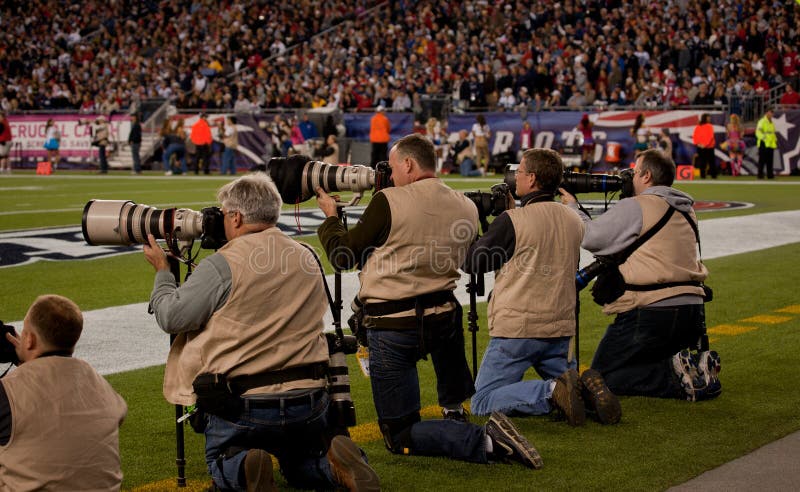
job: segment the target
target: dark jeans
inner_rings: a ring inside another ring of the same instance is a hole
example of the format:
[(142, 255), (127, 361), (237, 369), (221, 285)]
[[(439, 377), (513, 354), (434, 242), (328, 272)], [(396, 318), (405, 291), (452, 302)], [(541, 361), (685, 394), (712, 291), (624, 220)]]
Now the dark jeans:
[(293, 487), (310, 489), (319, 488), (329, 489), (335, 486), (326, 454), (330, 437), (328, 423), (329, 396), (324, 390), (311, 393), (307, 401), (271, 408), (251, 408), (247, 405), (234, 422), (212, 415), (208, 416), (208, 424), (205, 430), (206, 446), (206, 460), (209, 472), (217, 486), (223, 489), (244, 490), (244, 485), (239, 480), (240, 470), (248, 449), (254, 448), (263, 449), (275, 456), (279, 461), (282, 474)]
[(667, 307), (645, 307), (618, 314), (600, 342), (592, 362), (592, 368), (596, 369), (603, 375), (610, 390), (617, 395), (634, 395), (667, 398), (683, 398), (683, 392), (679, 381), (672, 368), (672, 356), (681, 350), (696, 346), (699, 338), (705, 331), (703, 303)]
[(758, 149), (758, 179), (764, 179), (764, 171), (766, 167), (766, 175), (768, 179), (774, 179), (774, 173), (773, 165), (774, 161), (774, 149), (761, 146)]
[(133, 171), (137, 173), (141, 172), (141, 166), (140, 151), (141, 143), (131, 143), (130, 145), (131, 149), (133, 165)]
[(200, 169), (202, 168), (204, 174), (210, 174), (210, 168), (211, 145), (207, 144), (205, 145), (197, 145), (196, 148), (195, 174), (199, 174)]
[(388, 142), (386, 143), (371, 143), (371, 160), (370, 164), (373, 169), (378, 162), (384, 161), (388, 159)]
[[(420, 357), (420, 340), (418, 331), (413, 329), (395, 330), (368, 329), (370, 376), (374, 402), (380, 423), (397, 422), (419, 413), (421, 404), (418, 374), (416, 364)], [(436, 373), (438, 401), (441, 406), (460, 404), (474, 393), (474, 387), (466, 359), (464, 338), (460, 315), (458, 320), (450, 320), (440, 323), (429, 323), (427, 317), (424, 332), (425, 351), (429, 353)], [(485, 433), (483, 427), (468, 423), (437, 419), (414, 423), (410, 428), (410, 455), (444, 456), (459, 460), (482, 463), (488, 463), (485, 447)], [(394, 441), (401, 439), (401, 434), (408, 434), (409, 428), (404, 428), (392, 433)]]
[(100, 173), (108, 173), (108, 164), (106, 150), (106, 146), (102, 145), (98, 147)]
[(716, 179), (718, 174), (718, 168), (714, 153), (714, 148), (703, 148), (697, 147), (697, 164), (700, 170), (702, 179), (706, 177), (706, 173), (710, 174), (712, 178)]

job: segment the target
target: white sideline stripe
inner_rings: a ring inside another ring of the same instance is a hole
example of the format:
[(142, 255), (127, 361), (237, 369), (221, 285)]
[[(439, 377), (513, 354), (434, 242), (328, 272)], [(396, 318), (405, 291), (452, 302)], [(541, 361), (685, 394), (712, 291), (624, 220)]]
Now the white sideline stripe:
[[(147, 314), (147, 302), (84, 312), (84, 332), (76, 348), (76, 356), (89, 361), (101, 374), (110, 374), (163, 364), (166, 360), (169, 346), (169, 336), (160, 330), (153, 316)], [(701, 238), (703, 258), (709, 259), (750, 252), (793, 243), (800, 243), (800, 210), (750, 215), (746, 216), (703, 220), (701, 226)], [(342, 274), (343, 326), (351, 314), (350, 303), (358, 289), (358, 279), (355, 271)], [(469, 304), (469, 296), (466, 291), (467, 276), (463, 274), (456, 291), (456, 296), (462, 304)], [(591, 254), (581, 250), (581, 266), (585, 266), (592, 261)], [(493, 285), (493, 276), (485, 275), (486, 293), (490, 292)], [(332, 327), (332, 317), (328, 311), (325, 318), (325, 327)], [(327, 275), (328, 282), (333, 290), (333, 275)], [(20, 321), (10, 323), (18, 328), (23, 325)], [(485, 296), (478, 301), (485, 301)]]

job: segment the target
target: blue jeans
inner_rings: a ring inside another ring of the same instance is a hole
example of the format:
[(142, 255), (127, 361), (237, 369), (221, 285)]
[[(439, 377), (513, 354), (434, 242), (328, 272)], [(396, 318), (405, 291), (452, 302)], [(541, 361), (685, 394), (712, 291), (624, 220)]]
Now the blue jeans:
[[(394, 330), (368, 329), (367, 333), (369, 345), (370, 378), (375, 406), (381, 426), (388, 425), (393, 442), (403, 442), (409, 453), (415, 455), (444, 456), (460, 460), (481, 463), (488, 463), (485, 447), (485, 432), (483, 427), (468, 423), (441, 419), (417, 422), (407, 426), (403, 423), (418, 417), (421, 405), (418, 374), (416, 364), (420, 357), (420, 337), (416, 329)], [(436, 317), (437, 321), (447, 318), (446, 322), (434, 324), (426, 321), (424, 335), (425, 352), (430, 354), (437, 378), (438, 401), (441, 406), (460, 404), (475, 392), (464, 351), (464, 339), (459, 310), (455, 314)]]
[(330, 488), (335, 486), (326, 453), (330, 437), (328, 421), (329, 395), (324, 391), (310, 392), (308, 402), (291, 404), (282, 408), (250, 408), (248, 399), (244, 399), (245, 408), (234, 422), (214, 415), (208, 415), (208, 424), (205, 430), (206, 446), (206, 460), (209, 472), (217, 486), (224, 489), (244, 490), (246, 485), (239, 482), (239, 475), (248, 449), (253, 448), (263, 449), (275, 456), (279, 461), (282, 474), (293, 487), (310, 489), (319, 488)]
[(462, 176), (469, 177), (480, 176), (481, 174), (480, 169), (474, 167), (475, 164), (473, 160), (469, 158), (465, 158), (460, 165), (460, 173)]
[(170, 159), (173, 154), (177, 153), (180, 159), (181, 163), (181, 172), (185, 175), (188, 171), (186, 156), (186, 150), (185, 145), (181, 144), (173, 143), (166, 148), (163, 153), (163, 165), (166, 170), (172, 170), (170, 163)]
[(591, 366), (601, 373), (611, 391), (618, 395), (632, 395), (682, 399), (684, 394), (679, 381), (673, 370), (672, 356), (681, 350), (696, 346), (699, 338), (705, 333), (704, 304), (688, 304), (671, 307), (645, 307), (618, 314), (600, 341)]
[(222, 154), (221, 174), (225, 174), (236, 175), (235, 150), (229, 147), (225, 147)]
[[(546, 338), (502, 338), (492, 337), (483, 358), (476, 382), (476, 392), (471, 401), (472, 412), (477, 415), (490, 415), (494, 410), (509, 414), (538, 415), (547, 414), (552, 410), (548, 400), (552, 393), (552, 381), (569, 369), (567, 361), (570, 337)], [(525, 373), (532, 366), (541, 377), (541, 380), (522, 380)]]

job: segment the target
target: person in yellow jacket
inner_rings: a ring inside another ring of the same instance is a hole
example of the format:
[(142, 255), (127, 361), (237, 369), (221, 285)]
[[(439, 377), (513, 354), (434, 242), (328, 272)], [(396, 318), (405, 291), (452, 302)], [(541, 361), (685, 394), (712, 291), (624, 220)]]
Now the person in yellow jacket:
[(774, 179), (773, 161), (774, 157), (774, 151), (777, 147), (777, 138), (773, 121), (773, 111), (770, 107), (766, 112), (764, 116), (757, 122), (756, 133), (758, 152), (758, 179), (764, 179), (764, 169), (766, 166), (766, 174), (768, 179)]

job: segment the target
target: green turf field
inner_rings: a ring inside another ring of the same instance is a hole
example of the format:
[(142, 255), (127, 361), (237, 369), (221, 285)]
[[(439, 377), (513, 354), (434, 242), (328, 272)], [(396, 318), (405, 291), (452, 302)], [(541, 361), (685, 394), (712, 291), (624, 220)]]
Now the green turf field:
[[(374, 426), (375, 416), (368, 383), (351, 359), (351, 376), (359, 423), (353, 437), (365, 448), (385, 490), (654, 490), (677, 484), (800, 428), (795, 409), (800, 405), (800, 395), (792, 385), (796, 356), (800, 347), (800, 302), (796, 297), (798, 244), (706, 261), (716, 299), (706, 307), (712, 346), (722, 354), (724, 394), (716, 400), (697, 404), (641, 398), (622, 398), (623, 416), (621, 424), (607, 428), (590, 421), (583, 428), (573, 428), (544, 416), (513, 420), (543, 455), (544, 469), (535, 472), (516, 465), (472, 465), (439, 458), (393, 456), (386, 452)], [(0, 178), (0, 231), (79, 224), (84, 204), (91, 198), (126, 199), (157, 206), (184, 206), (195, 209), (214, 204), (215, 190), (228, 180), (216, 177), (183, 178), (152, 175), (142, 178), (121, 174), (104, 177), (65, 173), (46, 177), (31, 176)], [(38, 261), (32, 265), (0, 269), (0, 320), (21, 319), (31, 301), (42, 293), (59, 293), (73, 299), (85, 310), (147, 301), (152, 283), (152, 269), (139, 253), (103, 259), (65, 262)], [(129, 404), (129, 414), (120, 434), (125, 489), (168, 490), (175, 474), (174, 408), (161, 398), (162, 366), (117, 374), (108, 378)], [(775, 184), (729, 180), (722, 183), (694, 183), (677, 186), (700, 200), (734, 200), (754, 203), (754, 208), (700, 214), (701, 221), (709, 218), (797, 209), (798, 179), (782, 178)], [(582, 295), (580, 357), (582, 365), (588, 363), (608, 321), (585, 291)], [(186, 452), (190, 490), (201, 490), (207, 483), (201, 438), (187, 427)], [(430, 363), (420, 363), (423, 405), (435, 405), (435, 391)], [(448, 181), (460, 190), (488, 189), (497, 179)], [(481, 331), (478, 338), (479, 355), (486, 342), (485, 305), (480, 305)], [(303, 238), (318, 247), (314, 236)], [(315, 206), (312, 199), (301, 206)]]

